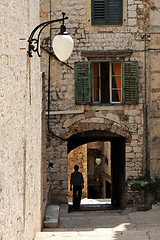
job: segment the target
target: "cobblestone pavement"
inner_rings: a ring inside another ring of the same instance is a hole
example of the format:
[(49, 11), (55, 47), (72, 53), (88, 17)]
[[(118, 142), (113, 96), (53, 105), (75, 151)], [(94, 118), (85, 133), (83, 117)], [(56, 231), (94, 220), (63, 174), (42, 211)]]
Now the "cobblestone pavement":
[(43, 229), (43, 232), (37, 233), (35, 240), (95, 240), (93, 239), (100, 240), (160, 240), (160, 204), (154, 206), (151, 210), (147, 211), (143, 211), (139, 212), (132, 208), (128, 208), (123, 211), (80, 211), (61, 214), (59, 224), (59, 228), (53, 229)]

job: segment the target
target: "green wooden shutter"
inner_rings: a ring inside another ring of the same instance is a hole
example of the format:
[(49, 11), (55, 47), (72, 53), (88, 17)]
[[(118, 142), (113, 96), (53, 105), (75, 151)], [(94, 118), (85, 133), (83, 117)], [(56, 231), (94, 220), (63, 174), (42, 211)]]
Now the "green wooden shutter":
[(93, 0), (91, 1), (92, 5), (91, 7), (92, 11), (92, 24), (106, 24), (106, 1), (104, 0)]
[(124, 62), (123, 65), (123, 103), (128, 104), (138, 104), (138, 63), (136, 62)]
[(113, 24), (122, 24), (123, 14), (123, 0), (91, 0), (92, 16), (92, 24)]
[(80, 63), (75, 63), (75, 98), (76, 104), (87, 104), (91, 103), (91, 91), (90, 80), (90, 76), (89, 63), (87, 62), (78, 62)]
[(122, 17), (123, 13), (122, 15), (123, 9), (123, 0), (108, 0), (106, 1), (107, 3), (106, 7), (107, 17), (107, 24), (122, 24)]

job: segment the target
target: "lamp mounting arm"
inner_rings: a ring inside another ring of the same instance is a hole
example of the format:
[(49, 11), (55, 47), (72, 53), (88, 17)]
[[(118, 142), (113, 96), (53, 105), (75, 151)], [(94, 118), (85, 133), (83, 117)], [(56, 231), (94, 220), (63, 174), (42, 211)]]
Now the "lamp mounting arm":
[[(29, 44), (28, 48), (28, 52), (27, 52), (30, 58), (31, 56), (32, 58), (32, 51), (37, 52), (38, 56), (41, 57), (40, 53), (39, 52), (39, 47), (40, 35), (43, 29), (49, 25), (50, 24), (58, 22), (62, 22), (61, 30), (62, 28), (64, 32), (65, 31), (64, 20), (67, 20), (68, 18), (69, 17), (65, 17), (65, 12), (62, 12), (63, 18), (58, 19), (44, 22), (35, 27), (31, 33), (28, 40)], [(34, 34), (39, 30), (38, 37), (36, 38), (34, 38)]]

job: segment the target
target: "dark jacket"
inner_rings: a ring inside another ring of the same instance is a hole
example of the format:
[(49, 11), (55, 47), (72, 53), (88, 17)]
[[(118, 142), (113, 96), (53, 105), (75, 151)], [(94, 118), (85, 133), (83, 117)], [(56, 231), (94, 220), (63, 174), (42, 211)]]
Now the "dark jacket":
[(76, 171), (71, 174), (70, 184), (74, 186), (80, 186), (84, 184), (84, 181), (83, 176), (81, 172)]

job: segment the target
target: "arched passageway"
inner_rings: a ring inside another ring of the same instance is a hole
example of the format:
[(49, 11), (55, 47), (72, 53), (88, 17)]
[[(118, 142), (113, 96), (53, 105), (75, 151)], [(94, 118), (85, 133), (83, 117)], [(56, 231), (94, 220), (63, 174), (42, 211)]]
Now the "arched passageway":
[[(123, 137), (115, 133), (111, 133), (110, 131), (106, 130), (89, 130), (91, 131), (86, 131), (75, 134), (68, 138), (68, 154), (73, 150), (82, 145), (95, 142), (99, 142), (103, 143), (107, 142), (110, 143), (110, 151), (111, 171), (111, 187), (110, 191), (111, 201), (113, 207), (124, 208), (126, 203), (125, 198), (125, 137)], [(91, 197), (93, 193), (89, 193), (89, 191), (93, 191), (88, 184), (88, 193)], [(107, 182), (105, 186), (106, 188), (107, 184)], [(87, 156), (88, 160), (89, 156)], [(88, 172), (88, 168), (87, 166), (87, 170)]]

